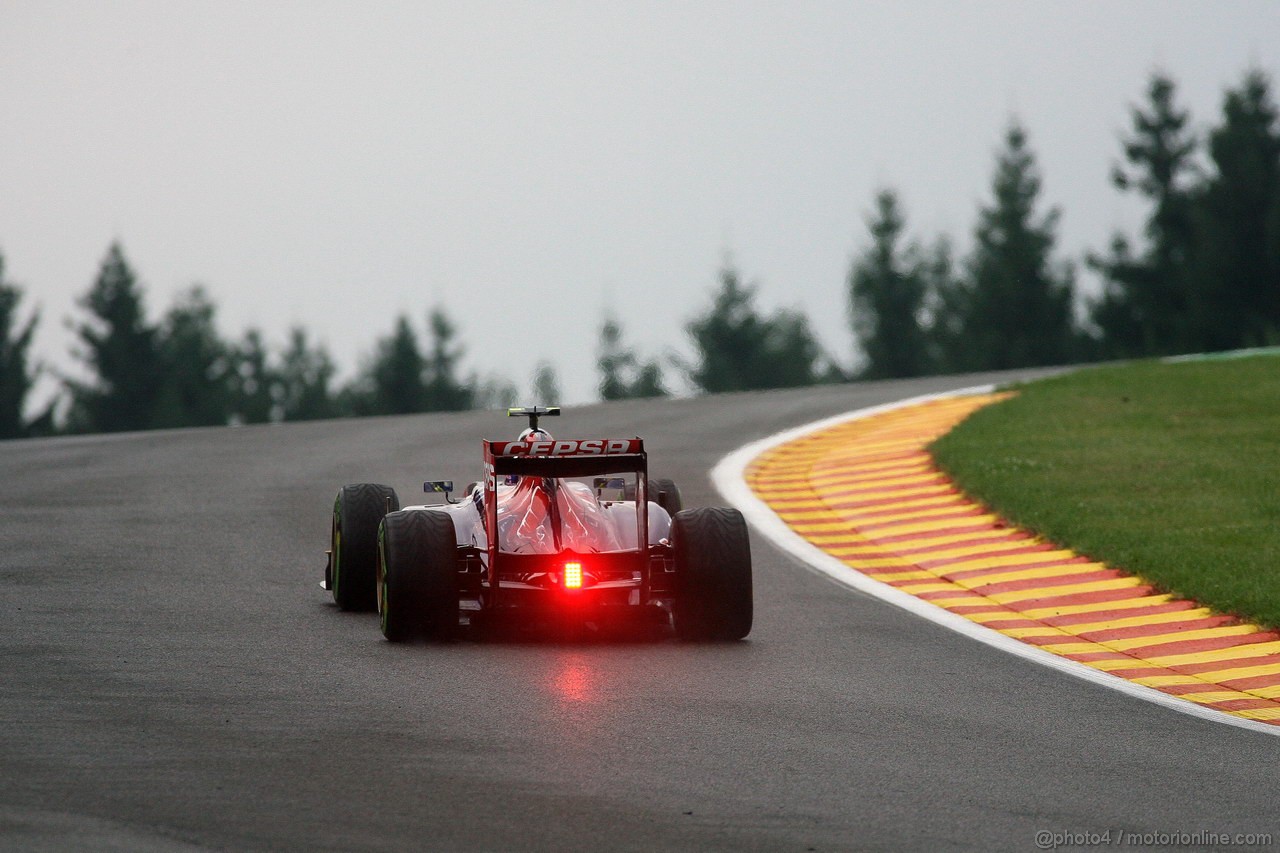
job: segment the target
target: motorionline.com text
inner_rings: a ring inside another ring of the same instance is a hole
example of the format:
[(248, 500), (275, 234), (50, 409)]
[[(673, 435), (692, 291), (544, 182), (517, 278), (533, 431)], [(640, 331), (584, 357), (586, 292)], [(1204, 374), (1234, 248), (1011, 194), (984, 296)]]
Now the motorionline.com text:
[(1273, 845), (1273, 835), (1269, 833), (1224, 833), (1204, 830), (1190, 831), (1155, 831), (1141, 832), (1118, 830), (1107, 830), (1099, 832), (1079, 831), (1059, 831), (1039, 830), (1035, 836), (1036, 847), (1043, 850), (1095, 847), (1183, 847), (1268, 847)]

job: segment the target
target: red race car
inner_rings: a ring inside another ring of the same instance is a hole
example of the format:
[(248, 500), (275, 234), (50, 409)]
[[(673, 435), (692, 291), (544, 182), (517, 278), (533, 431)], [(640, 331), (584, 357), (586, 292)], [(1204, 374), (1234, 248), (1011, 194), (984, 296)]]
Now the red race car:
[(521, 616), (598, 625), (636, 615), (670, 623), (679, 637), (692, 640), (739, 640), (749, 633), (754, 615), (748, 530), (739, 510), (728, 508), (683, 509), (680, 492), (672, 480), (650, 479), (642, 439), (555, 439), (538, 425), (541, 418), (559, 415), (559, 408), (511, 408), (507, 414), (529, 418), (529, 426), (516, 441), (483, 441), (483, 480), (470, 485), (457, 500), (450, 481), (427, 481), (425, 491), (444, 495), (445, 503), (401, 508), (394, 489), (377, 483), (343, 486), (335, 498), (324, 586), (343, 610), (378, 610), (383, 634), (391, 641), (454, 637), (461, 625)]

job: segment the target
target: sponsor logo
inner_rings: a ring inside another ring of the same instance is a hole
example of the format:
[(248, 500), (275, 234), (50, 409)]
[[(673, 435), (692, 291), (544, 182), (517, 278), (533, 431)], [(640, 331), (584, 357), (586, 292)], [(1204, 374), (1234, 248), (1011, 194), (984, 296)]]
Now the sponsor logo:
[(495, 442), (490, 445), (495, 456), (534, 456), (541, 457), (588, 456), (605, 456), (640, 452), (642, 447), (641, 439), (594, 439), (576, 440), (562, 439), (560, 440), (537, 440), (530, 442)]

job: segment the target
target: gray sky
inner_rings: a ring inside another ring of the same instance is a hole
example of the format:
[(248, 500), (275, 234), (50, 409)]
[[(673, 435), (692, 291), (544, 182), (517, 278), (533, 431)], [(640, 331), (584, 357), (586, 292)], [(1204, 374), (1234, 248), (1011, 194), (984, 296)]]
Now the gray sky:
[(303, 324), (329, 346), (345, 378), (405, 311), (421, 331), (430, 305), (443, 304), (467, 342), (466, 369), (509, 376), (527, 393), (536, 360), (552, 360), (569, 403), (595, 399), (594, 349), (603, 312), (612, 309), (642, 354), (688, 351), (683, 324), (706, 305), (726, 254), (759, 289), (761, 308), (800, 307), (828, 349), (847, 365), (853, 356), (843, 289), (850, 259), (867, 243), (865, 220), (878, 187), (899, 189), (913, 235), (929, 241), (944, 232), (966, 251), (977, 208), (987, 197), (995, 153), (1011, 115), (1023, 119), (1044, 175), (1044, 202), (1063, 207), (1059, 252), (1070, 259), (1105, 245), (1114, 228), (1139, 228), (1143, 208), (1113, 191), (1107, 178), (1129, 116), (1155, 67), (1172, 73), (1199, 128), (1217, 123), (1223, 91), (1253, 65), (1280, 79), (1280, 9), (1274, 2), (668, 2), (20, 2), (0, 0), (0, 242), (9, 274), (43, 310), (35, 354), (57, 370), (74, 371), (67, 325), (112, 239), (122, 241), (158, 318), (179, 291), (199, 281), (211, 291), (228, 338), (256, 325), (278, 346), (291, 324)]

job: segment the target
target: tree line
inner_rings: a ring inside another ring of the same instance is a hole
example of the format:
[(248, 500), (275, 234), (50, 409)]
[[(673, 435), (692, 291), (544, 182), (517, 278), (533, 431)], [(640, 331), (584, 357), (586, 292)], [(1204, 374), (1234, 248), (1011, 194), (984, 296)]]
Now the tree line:
[[(1141, 235), (1115, 234), (1109, 246), (1081, 259), (1102, 279), (1101, 295), (1084, 300), (1077, 289), (1075, 264), (1055, 252), (1061, 210), (1041, 204), (1042, 177), (1025, 127), (1012, 120), (996, 156), (989, 197), (979, 208), (969, 255), (957, 259), (946, 235), (929, 242), (909, 239), (904, 209), (894, 189), (877, 191), (867, 223), (867, 244), (851, 263), (846, 285), (850, 330), (863, 358), (857, 367), (845, 367), (820, 346), (802, 313), (784, 309), (765, 315), (756, 306), (757, 288), (726, 262), (708, 306), (685, 323), (693, 359), (644, 357), (625, 341), (625, 331), (615, 316), (602, 319), (597, 348), (598, 393), (603, 400), (664, 396), (671, 370), (701, 393), (791, 387), (861, 378), (893, 378), (1216, 350), (1280, 343), (1280, 123), (1269, 77), (1254, 69), (1224, 93), (1219, 123), (1197, 133), (1169, 75), (1152, 74), (1140, 103), (1133, 106), (1111, 181), (1119, 192), (1138, 194), (1148, 209)], [(463, 373), (465, 348), (443, 307), (429, 310), (422, 335), (407, 316), (398, 317), (351, 382), (335, 385), (336, 368), (326, 348), (297, 327), (275, 352), (253, 328), (236, 340), (223, 339), (216, 326), (216, 305), (199, 286), (182, 295), (157, 322), (149, 322), (138, 278), (119, 244), (112, 244), (80, 306), (76, 355), (93, 379), (62, 379), (63, 395), (29, 419), (23, 407), (40, 371), (28, 353), (39, 316), (20, 317), (21, 288), (6, 280), (0, 255), (0, 437), (276, 421), (500, 407), (516, 402), (516, 386), (507, 378)], [(541, 404), (559, 402), (558, 380), (553, 365), (542, 361), (535, 370), (534, 392)]]

